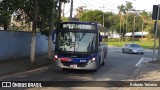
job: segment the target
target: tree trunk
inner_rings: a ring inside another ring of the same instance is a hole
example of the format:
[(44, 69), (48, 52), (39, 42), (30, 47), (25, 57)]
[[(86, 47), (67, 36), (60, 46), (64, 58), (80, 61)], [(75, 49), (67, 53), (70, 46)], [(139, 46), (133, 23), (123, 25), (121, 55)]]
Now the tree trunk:
[(61, 0), (59, 0), (59, 17), (58, 18), (60, 22), (61, 20), (61, 11), (62, 13), (61, 8), (62, 4)]
[(64, 19), (64, 15), (65, 3), (63, 3), (62, 14), (62, 21)]
[(70, 21), (72, 21), (72, 17), (73, 9), (73, 0), (71, 0), (70, 13)]
[(123, 19), (123, 29), (122, 36), (122, 40), (123, 42), (124, 30), (124, 23), (125, 21)]
[(6, 20), (3, 24), (4, 30), (7, 31), (8, 30), (8, 26)]
[[(126, 35), (127, 33), (127, 20), (128, 16), (127, 18), (127, 12), (126, 15)], [(126, 38), (126, 43), (128, 40), (127, 39), (127, 35)]]
[(53, 53), (52, 46), (52, 33), (54, 29), (54, 23), (53, 25), (51, 21), (50, 29), (49, 30), (48, 43), (48, 59), (50, 59), (51, 61), (52, 57), (52, 51)]
[(142, 21), (142, 34), (141, 38), (143, 39), (143, 31), (144, 23)]
[(37, 21), (38, 7), (38, 0), (34, 0), (34, 17), (32, 27), (32, 35), (31, 48), (31, 52), (30, 59), (31, 63), (34, 63), (35, 59), (35, 53), (36, 39), (36, 31)]
[[(121, 36), (121, 17), (120, 18), (120, 31), (119, 35)], [(121, 37), (119, 39), (119, 43), (121, 41)]]
[(54, 29), (55, 31), (54, 20), (55, 22), (54, 18), (55, 20), (55, 11), (56, 13), (55, 6), (55, 2), (53, 0), (53, 7), (51, 9), (51, 14), (50, 21), (49, 30), (48, 43), (48, 59), (50, 59), (51, 61), (52, 57), (52, 51), (53, 53), (52, 47), (53, 43), (52, 45), (52, 33)]

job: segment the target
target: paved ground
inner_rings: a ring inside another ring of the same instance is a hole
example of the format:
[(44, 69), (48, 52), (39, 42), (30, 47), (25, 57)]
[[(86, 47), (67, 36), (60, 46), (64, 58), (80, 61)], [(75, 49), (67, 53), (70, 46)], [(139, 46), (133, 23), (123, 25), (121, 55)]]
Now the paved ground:
[[(142, 83), (144, 86), (142, 87), (130, 87), (125, 90), (160, 90), (160, 63), (159, 62), (153, 63), (147, 62), (149, 63), (144, 63), (137, 68), (137, 69), (141, 69), (139, 71), (139, 75), (133, 79), (135, 80), (133, 81), (144, 81), (144, 83)], [(148, 83), (152, 86), (147, 86), (149, 87), (145, 86), (145, 84), (146, 83)]]
[[(37, 68), (43, 66), (43, 65), (47, 65), (52, 63), (52, 61), (48, 60), (46, 56), (42, 56), (40, 57), (36, 57), (35, 63), (33, 64), (30, 63), (29, 59), (22, 60), (18, 60), (10, 61), (12, 60), (1, 62), (0, 63), (0, 77), (3, 76), (15, 73), (24, 71), (34, 69), (32, 68)], [(135, 71), (136, 75), (135, 76), (132, 80), (137, 81), (160, 81), (160, 66), (159, 62), (154, 63), (150, 63), (144, 62), (144, 63), (139, 65)], [(160, 88), (156, 87), (127, 87), (123, 88), (119, 88), (119, 90), (160, 90)], [(116, 88), (111, 88), (105, 89), (107, 88), (102, 88), (102, 90), (117, 90), (117, 88), (115, 89)], [(82, 90), (86, 88), (81, 87), (83, 88), (78, 88), (78, 90)], [(73, 87), (72, 90), (76, 89), (76, 87)], [(68, 88), (68, 90), (72, 89), (70, 88)], [(94, 90), (99, 90), (95, 88)], [(89, 88), (86, 89), (89, 90)], [(42, 90), (45, 88), (41, 89)], [(48, 89), (50, 89), (49, 87)], [(150, 50), (149, 51), (150, 53)]]
[(14, 73), (21, 72), (28, 70), (30, 70), (36, 68), (41, 67), (45, 65), (50, 64), (53, 62), (49, 60), (46, 55), (42, 55), (44, 56), (37, 56), (34, 63), (32, 65), (31, 63), (29, 59), (30, 58), (22, 59), (14, 60), (0, 61), (0, 78), (2, 76), (9, 75)]

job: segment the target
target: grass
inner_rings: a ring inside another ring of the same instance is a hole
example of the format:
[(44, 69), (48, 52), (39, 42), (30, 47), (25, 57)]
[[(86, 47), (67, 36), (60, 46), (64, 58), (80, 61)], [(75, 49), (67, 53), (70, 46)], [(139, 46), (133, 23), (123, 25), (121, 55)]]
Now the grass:
[[(154, 40), (152, 39), (139, 39), (135, 38), (134, 43), (137, 44), (141, 45), (143, 48), (149, 49), (153, 49), (154, 44)], [(132, 39), (130, 38), (128, 38), (126, 43), (126, 39), (124, 39), (120, 41), (118, 40), (120, 39), (109, 39), (108, 41), (108, 45), (121, 47), (122, 46), (127, 43), (132, 43)], [(158, 39), (156, 42), (156, 50), (158, 47)]]

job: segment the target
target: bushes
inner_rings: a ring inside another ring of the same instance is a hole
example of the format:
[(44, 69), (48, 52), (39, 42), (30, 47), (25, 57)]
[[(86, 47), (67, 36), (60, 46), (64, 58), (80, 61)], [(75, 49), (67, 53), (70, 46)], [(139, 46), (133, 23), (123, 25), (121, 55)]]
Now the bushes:
[[(135, 44), (139, 44), (140, 45), (144, 48), (151, 49), (153, 49), (154, 41), (153, 37), (152, 39), (146, 38), (140, 39), (142, 38), (135, 38), (134, 41)], [(122, 42), (122, 39), (119, 43), (119, 39), (109, 39), (108, 44), (108, 45), (115, 46), (120, 46), (120, 47), (127, 43), (133, 43), (132, 42), (132, 38), (128, 38), (130, 37), (126, 38), (128, 39), (126, 43), (126, 41), (124, 37)], [(158, 39), (156, 43), (157, 45), (156, 44), (157, 47), (155, 48), (158, 48)]]

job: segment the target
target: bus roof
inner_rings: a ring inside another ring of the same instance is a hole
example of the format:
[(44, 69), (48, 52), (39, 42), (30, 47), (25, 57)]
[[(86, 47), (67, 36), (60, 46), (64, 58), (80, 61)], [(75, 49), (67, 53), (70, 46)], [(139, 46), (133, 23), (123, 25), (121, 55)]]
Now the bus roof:
[(83, 24), (92, 25), (96, 25), (96, 29), (97, 28), (99, 32), (106, 32), (107, 30), (107, 28), (102, 26), (102, 25), (96, 22), (90, 22), (76, 21), (69, 21), (67, 22), (61, 22), (61, 24)]

